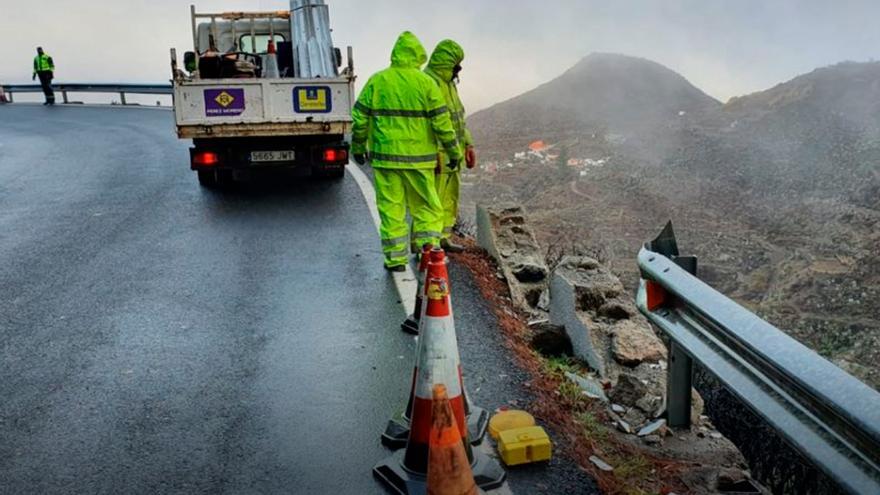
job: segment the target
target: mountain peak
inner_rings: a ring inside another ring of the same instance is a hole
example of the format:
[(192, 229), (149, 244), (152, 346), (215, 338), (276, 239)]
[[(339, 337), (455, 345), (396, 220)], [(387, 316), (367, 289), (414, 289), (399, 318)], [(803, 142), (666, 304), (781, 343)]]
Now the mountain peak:
[[(718, 108), (721, 104), (695, 87), (678, 73), (658, 63), (642, 58), (613, 53), (594, 52), (586, 56), (562, 75), (526, 93), (473, 115), (470, 120), (471, 129), (479, 135), (485, 132), (486, 140), (495, 140), (500, 130), (505, 140), (515, 139), (550, 138), (561, 135), (572, 136), (608, 132), (629, 137), (641, 137), (680, 125), (683, 116)], [(498, 123), (504, 123), (504, 129), (498, 129)]]

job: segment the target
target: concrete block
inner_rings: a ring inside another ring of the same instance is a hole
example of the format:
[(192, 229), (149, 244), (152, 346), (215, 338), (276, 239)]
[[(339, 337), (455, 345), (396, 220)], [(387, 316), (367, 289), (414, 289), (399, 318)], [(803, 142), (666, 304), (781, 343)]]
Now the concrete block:
[(575, 355), (587, 363), (590, 367), (598, 372), (601, 376), (605, 376), (605, 363), (595, 351), (591, 337), (591, 329), (578, 317), (576, 291), (574, 283), (567, 278), (565, 274), (557, 270), (552, 277), (550, 285), (550, 316), (552, 323), (565, 327), (565, 331), (569, 338)]
[(533, 233), (525, 222), (525, 212), (521, 206), (514, 204), (505, 204), (497, 206), (477, 205), (476, 211), (477, 231), (477, 241), (497, 263), (508, 284), (514, 303), (523, 310), (534, 313), (539, 312), (542, 305), (541, 296), (547, 288), (549, 271), (544, 261), (542, 252)]

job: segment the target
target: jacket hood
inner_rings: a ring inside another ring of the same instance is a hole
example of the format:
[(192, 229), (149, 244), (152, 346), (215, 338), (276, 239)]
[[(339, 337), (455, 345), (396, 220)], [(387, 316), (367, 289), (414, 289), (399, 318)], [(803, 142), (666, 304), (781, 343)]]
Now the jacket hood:
[(439, 76), (445, 81), (451, 81), (453, 77), (453, 68), (464, 60), (465, 55), (463, 49), (459, 44), (452, 40), (447, 39), (440, 42), (435, 48), (428, 64), (428, 68)]
[(425, 49), (417, 37), (409, 31), (404, 31), (398, 38), (391, 53), (391, 62), (393, 67), (418, 69), (427, 61), (427, 55)]

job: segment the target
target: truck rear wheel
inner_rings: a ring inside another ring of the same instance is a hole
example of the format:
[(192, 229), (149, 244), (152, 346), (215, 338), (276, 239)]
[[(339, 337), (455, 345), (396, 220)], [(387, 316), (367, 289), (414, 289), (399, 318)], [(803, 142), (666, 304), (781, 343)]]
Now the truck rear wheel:
[(343, 167), (329, 169), (327, 168), (320, 168), (315, 170), (314, 173), (315, 177), (322, 179), (333, 180), (339, 180), (343, 178), (345, 173), (345, 168)]
[(217, 183), (217, 177), (214, 170), (197, 170), (198, 180), (201, 186), (205, 187), (210, 188), (216, 187)]
[(208, 170), (198, 170), (197, 172), (200, 185), (207, 188), (214, 189), (227, 189), (232, 187), (234, 183), (233, 174), (231, 170), (219, 169), (212, 169)]
[(216, 183), (218, 188), (225, 189), (230, 189), (234, 187), (234, 172), (230, 169), (216, 169)]

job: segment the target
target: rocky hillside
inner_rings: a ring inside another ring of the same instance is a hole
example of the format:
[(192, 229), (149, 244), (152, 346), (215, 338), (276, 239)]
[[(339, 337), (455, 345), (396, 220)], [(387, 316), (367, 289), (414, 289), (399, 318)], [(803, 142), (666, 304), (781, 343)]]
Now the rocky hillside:
[[(768, 90), (730, 100), (725, 106), (716, 102), (673, 72), (649, 61), (614, 55), (591, 55), (560, 77), (532, 91), (478, 113), (469, 119), (486, 169), (466, 179), (465, 202), (511, 200), (526, 204), (543, 245), (605, 258), (631, 287), (637, 279), (634, 261), (638, 247), (672, 218), (684, 249), (700, 257), (702, 278), (878, 388), (880, 381), (880, 241), (880, 63), (844, 63), (810, 72)], [(538, 138), (553, 146), (548, 152), (530, 152), (525, 145)]]
[(519, 148), (533, 140), (540, 139), (556, 142), (599, 134), (612, 136), (618, 141), (632, 140), (655, 141), (666, 136), (694, 117), (720, 108), (721, 104), (688, 82), (684, 77), (661, 65), (645, 59), (614, 54), (595, 53), (586, 57), (561, 76), (526, 93), (476, 113), (469, 120), (469, 125), (476, 139), (489, 147), (489, 151), (503, 153), (506, 146)]
[(763, 185), (775, 189), (791, 189), (820, 197), (847, 195), (876, 205), (877, 165), (880, 161), (880, 63), (855, 63), (849, 62), (816, 70), (764, 91), (733, 99), (715, 116), (724, 137), (760, 159), (748, 162), (750, 176), (760, 178)]

